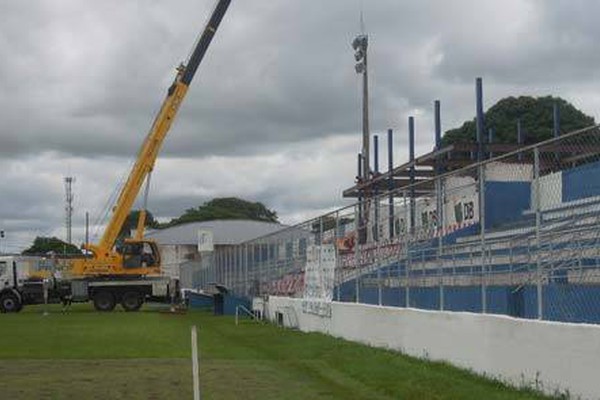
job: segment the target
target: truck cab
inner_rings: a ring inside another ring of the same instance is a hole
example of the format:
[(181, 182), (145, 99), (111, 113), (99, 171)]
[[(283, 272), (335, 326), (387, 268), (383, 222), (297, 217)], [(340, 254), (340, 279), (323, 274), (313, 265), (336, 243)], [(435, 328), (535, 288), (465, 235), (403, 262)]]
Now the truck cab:
[(22, 291), (25, 279), (22, 268), (19, 264), (17, 257), (8, 256), (0, 257), (0, 312), (4, 313), (11, 312), (19, 312), (23, 305), (23, 298)]

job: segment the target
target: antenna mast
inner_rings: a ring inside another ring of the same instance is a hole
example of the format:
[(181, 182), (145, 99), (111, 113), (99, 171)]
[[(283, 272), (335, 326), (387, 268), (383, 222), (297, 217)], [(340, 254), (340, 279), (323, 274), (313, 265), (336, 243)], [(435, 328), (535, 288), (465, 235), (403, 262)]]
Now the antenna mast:
[(65, 187), (65, 217), (66, 237), (66, 241), (68, 244), (72, 244), (72, 224), (73, 204), (73, 200), (72, 185), (74, 181), (74, 177), (64, 177)]

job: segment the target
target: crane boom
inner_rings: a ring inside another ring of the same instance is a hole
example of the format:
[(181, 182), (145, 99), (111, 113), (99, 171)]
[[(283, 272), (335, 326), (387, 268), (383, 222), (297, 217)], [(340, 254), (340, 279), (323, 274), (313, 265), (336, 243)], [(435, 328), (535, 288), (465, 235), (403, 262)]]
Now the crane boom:
[[(87, 244), (83, 246), (94, 254), (92, 259), (82, 260), (73, 264), (73, 274), (104, 274), (123, 273), (122, 258), (113, 252), (113, 248), (144, 181), (153, 168), (161, 146), (184, 98), (191, 82), (232, 0), (218, 0), (217, 4), (198, 41), (186, 64), (178, 67), (176, 76), (157, 115), (151, 128), (143, 143), (127, 180), (121, 191), (114, 208), (112, 216), (98, 245)], [(134, 267), (129, 273), (140, 272)]]

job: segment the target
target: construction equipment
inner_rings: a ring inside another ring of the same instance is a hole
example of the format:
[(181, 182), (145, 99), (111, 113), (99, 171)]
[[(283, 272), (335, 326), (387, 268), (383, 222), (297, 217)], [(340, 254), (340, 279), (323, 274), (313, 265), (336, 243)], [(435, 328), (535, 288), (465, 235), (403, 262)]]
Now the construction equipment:
[[(144, 182), (147, 184), (145, 198), (147, 197), (150, 176), (161, 146), (185, 96), (189, 86), (232, 0), (219, 0), (210, 17), (188, 61), (178, 67), (176, 76), (172, 84), (148, 134), (143, 143), (133, 167), (113, 209), (113, 214), (98, 244), (85, 244), (86, 257), (66, 261), (67, 267), (60, 281), (54, 279), (52, 296), (67, 301), (93, 301), (97, 311), (111, 311), (119, 301), (127, 311), (135, 311), (148, 299), (173, 299), (178, 293), (178, 282), (161, 274), (161, 257), (155, 242), (142, 238), (145, 223), (145, 209), (141, 210), (135, 237), (126, 239), (120, 246), (116, 246), (118, 237)], [(4, 263), (5, 286), (0, 288), (0, 312), (19, 311), (25, 301), (23, 294), (26, 281), (17, 277), (17, 260), (7, 259)], [(33, 296), (39, 300), (39, 296)]]

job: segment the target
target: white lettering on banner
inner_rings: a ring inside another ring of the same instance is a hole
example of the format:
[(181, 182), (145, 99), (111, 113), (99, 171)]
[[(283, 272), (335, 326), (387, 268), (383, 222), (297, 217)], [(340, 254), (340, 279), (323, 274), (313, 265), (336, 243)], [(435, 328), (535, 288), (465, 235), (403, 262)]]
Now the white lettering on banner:
[(334, 279), (335, 275), (336, 257), (335, 245), (331, 244), (318, 246), (312, 245), (307, 248), (307, 259), (305, 273), (305, 280), (304, 293), (302, 307), (303, 312), (327, 317), (331, 317), (331, 303), (333, 299)]

